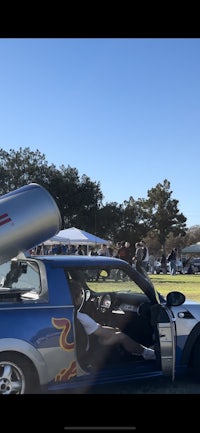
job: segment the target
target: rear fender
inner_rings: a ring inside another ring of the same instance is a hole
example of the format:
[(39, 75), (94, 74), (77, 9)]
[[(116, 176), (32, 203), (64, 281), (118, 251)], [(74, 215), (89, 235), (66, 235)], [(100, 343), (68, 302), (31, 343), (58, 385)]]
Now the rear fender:
[(5, 352), (13, 352), (22, 354), (32, 361), (33, 365), (34, 364), (39, 376), (39, 380), (41, 385), (46, 384), (48, 381), (48, 376), (47, 367), (45, 362), (40, 352), (31, 345), (23, 340), (10, 338), (3, 338), (5, 339), (0, 339), (0, 353)]

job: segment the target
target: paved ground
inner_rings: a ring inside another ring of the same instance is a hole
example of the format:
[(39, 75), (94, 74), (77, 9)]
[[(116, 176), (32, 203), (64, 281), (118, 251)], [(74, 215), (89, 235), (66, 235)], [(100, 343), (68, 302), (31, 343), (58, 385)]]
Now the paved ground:
[(169, 381), (169, 379), (163, 378), (153, 378), (151, 379), (147, 379), (140, 381), (136, 381), (130, 384), (121, 384), (109, 386), (105, 386), (99, 387), (93, 390), (93, 394), (200, 394), (200, 383), (197, 383), (189, 378), (177, 379), (173, 382)]

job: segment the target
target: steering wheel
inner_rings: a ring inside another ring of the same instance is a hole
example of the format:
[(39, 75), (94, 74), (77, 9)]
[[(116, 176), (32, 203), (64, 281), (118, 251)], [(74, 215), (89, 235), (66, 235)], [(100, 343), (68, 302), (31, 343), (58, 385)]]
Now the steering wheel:
[(78, 309), (80, 311), (85, 303), (86, 302), (88, 301), (91, 295), (90, 290), (88, 289), (82, 288), (82, 293), (83, 295), (81, 304)]
[(98, 304), (98, 309), (102, 312), (100, 313), (104, 313), (110, 310), (112, 303), (111, 297), (110, 294), (104, 294), (99, 297)]

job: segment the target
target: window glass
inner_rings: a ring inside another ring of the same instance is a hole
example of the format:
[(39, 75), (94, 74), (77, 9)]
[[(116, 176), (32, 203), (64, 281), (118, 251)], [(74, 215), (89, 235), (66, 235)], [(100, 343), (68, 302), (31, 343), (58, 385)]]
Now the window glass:
[(87, 268), (88, 269), (80, 270), (76, 269), (69, 272), (69, 278), (73, 279), (78, 280), (84, 284), (85, 288), (89, 287), (88, 288), (94, 291), (100, 292), (115, 291), (132, 291), (138, 293), (143, 293), (142, 289), (129, 277), (130, 276), (120, 269), (116, 269), (108, 268), (104, 269), (92, 268), (91, 269)]
[(12, 293), (21, 296), (20, 300), (21, 299), (38, 299), (41, 291), (41, 285), (39, 269), (37, 264), (33, 262), (18, 261), (14, 259), (10, 261), (0, 265), (0, 295), (1, 301), (12, 297)]

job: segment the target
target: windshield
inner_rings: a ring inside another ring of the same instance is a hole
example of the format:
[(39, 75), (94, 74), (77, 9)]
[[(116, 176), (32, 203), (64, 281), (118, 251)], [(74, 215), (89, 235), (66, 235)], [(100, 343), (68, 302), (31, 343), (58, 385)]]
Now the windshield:
[(125, 270), (114, 268), (116, 269), (110, 268), (101, 269), (95, 268), (88, 268), (83, 270), (78, 269), (70, 270), (68, 277), (70, 279), (75, 279), (81, 281), (85, 288), (89, 288), (91, 290), (95, 292), (105, 292), (122, 291), (138, 293), (144, 294), (143, 290), (139, 286), (130, 276)]

